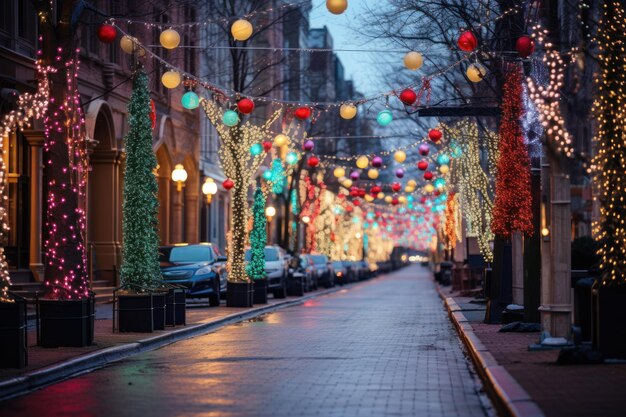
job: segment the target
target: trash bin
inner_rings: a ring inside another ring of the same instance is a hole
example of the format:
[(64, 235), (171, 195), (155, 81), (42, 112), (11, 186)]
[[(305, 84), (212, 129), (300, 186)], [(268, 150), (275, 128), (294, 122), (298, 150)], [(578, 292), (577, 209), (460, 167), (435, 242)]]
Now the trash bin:
[(440, 265), (440, 283), (445, 286), (447, 286), (451, 285), (452, 281), (452, 273), (453, 263), (449, 262), (441, 262)]

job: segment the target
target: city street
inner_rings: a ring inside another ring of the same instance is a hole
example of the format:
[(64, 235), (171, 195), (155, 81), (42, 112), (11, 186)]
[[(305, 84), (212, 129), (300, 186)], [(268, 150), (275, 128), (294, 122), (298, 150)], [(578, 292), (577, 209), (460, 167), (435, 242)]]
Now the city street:
[(0, 404), (0, 414), (4, 416), (355, 416), (484, 416), (490, 414), (490, 407), (463, 351), (456, 333), (435, 290), (429, 270), (412, 266), (385, 276), (243, 323), (226, 327), (213, 333), (175, 344)]

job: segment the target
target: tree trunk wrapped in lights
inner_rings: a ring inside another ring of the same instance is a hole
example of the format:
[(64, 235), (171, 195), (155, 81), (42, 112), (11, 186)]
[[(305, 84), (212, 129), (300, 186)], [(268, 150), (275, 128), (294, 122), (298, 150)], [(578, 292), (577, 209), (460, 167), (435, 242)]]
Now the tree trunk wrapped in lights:
[(520, 231), (529, 235), (533, 234), (532, 213), (531, 209), (532, 201), (530, 190), (530, 159), (523, 135), (521, 119), (524, 113), (522, 101), (522, 78), (521, 69), (517, 66), (508, 71), (503, 89), (502, 116), (499, 131), (499, 156), (496, 183), (496, 194), (493, 215), (492, 229), (494, 233), (508, 239), (513, 231)]
[(252, 155), (250, 149), (254, 144), (258, 144), (272, 137), (270, 128), (277, 120), (281, 114), (281, 110), (276, 111), (262, 126), (258, 126), (249, 121), (239, 123), (232, 127), (225, 125), (222, 120), (222, 110), (214, 101), (203, 99), (202, 105), (209, 120), (216, 129), (221, 139), (221, 145), (219, 151), (220, 162), (227, 177), (235, 183), (231, 193), (231, 225), (232, 237), (228, 242), (228, 260), (227, 265), (229, 282), (249, 282), (245, 266), (245, 251), (247, 239), (246, 227), (249, 213), (248, 206), (248, 193), (257, 172), (267, 154)]
[(626, 119), (624, 115), (624, 107), (626, 100), (626, 56), (624, 52), (626, 41), (624, 34), (626, 30), (626, 19), (624, 10), (619, 2), (605, 2), (601, 29), (598, 36), (600, 53), (599, 58), (600, 71), (596, 80), (598, 95), (595, 104), (597, 119), (597, 133), (594, 140), (597, 145), (597, 154), (594, 161), (596, 172), (596, 181), (600, 190), (598, 198), (600, 205), (600, 217), (594, 228), (595, 235), (600, 244), (598, 254), (601, 260), (602, 285), (626, 285), (626, 208), (624, 201), (626, 190), (626, 178), (623, 173), (626, 162)]
[(159, 236), (158, 231), (158, 184), (154, 171), (157, 166), (157, 160), (152, 148), (152, 129), (150, 117), (150, 100), (147, 75), (140, 71), (135, 77), (132, 95), (129, 105), (129, 118), (130, 130), (125, 138), (126, 160), (124, 175), (123, 234), (123, 262), (121, 268), (121, 283), (131, 285), (130, 290), (136, 290), (140, 287), (153, 288), (161, 278), (158, 255)]
[(251, 259), (247, 266), (247, 275), (253, 280), (258, 280), (266, 278), (265, 261), (265, 249), (267, 238), (267, 219), (265, 214), (266, 200), (261, 188), (257, 187), (254, 197), (254, 201), (252, 213), (253, 217), (253, 226), (250, 234), (251, 254)]

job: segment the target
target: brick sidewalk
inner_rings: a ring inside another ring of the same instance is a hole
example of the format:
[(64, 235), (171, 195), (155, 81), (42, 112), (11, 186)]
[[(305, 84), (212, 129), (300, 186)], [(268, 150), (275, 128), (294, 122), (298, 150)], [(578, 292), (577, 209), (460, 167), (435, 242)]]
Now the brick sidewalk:
[[(480, 314), (472, 313), (466, 315), (473, 332), (495, 359), (526, 391), (535, 402), (548, 417), (620, 417), (626, 415), (626, 397), (623, 390), (626, 385), (626, 364), (585, 365), (556, 365), (559, 351), (529, 351), (527, 347), (539, 341), (540, 333), (498, 333), (501, 325), (483, 324), (479, 318)], [(456, 296), (452, 293), (452, 297), (462, 310), (479, 307), (479, 305), (468, 305), (470, 299)]]

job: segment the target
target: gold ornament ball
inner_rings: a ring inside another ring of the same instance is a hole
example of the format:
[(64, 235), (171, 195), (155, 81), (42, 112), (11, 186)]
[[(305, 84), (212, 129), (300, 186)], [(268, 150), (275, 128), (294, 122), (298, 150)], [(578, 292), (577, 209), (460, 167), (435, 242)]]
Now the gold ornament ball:
[(407, 201), (406, 197), (404, 196), (400, 196), (398, 199), (398, 200), (401, 204), (405, 204)]
[(160, 42), (163, 47), (167, 49), (173, 49), (177, 47), (180, 43), (180, 36), (178, 32), (172, 29), (167, 29), (160, 34)]
[(390, 203), (392, 202), (393, 198), (390, 196), (386, 196), (384, 199), (385, 202)]
[(348, 7), (348, 1), (346, 0), (327, 0), (326, 3), (327, 8), (332, 14), (339, 15), (345, 12), (345, 11)]
[(449, 171), (449, 166), (447, 165), (443, 165), (439, 167), (439, 170), (441, 174), (447, 174)]
[(369, 194), (366, 194), (365, 197), (364, 197), (367, 202), (371, 202), (370, 203), (374, 201), (374, 197)]
[(239, 19), (233, 23), (231, 29), (231, 33), (234, 39), (242, 42), (248, 40), (252, 36), (253, 32), (253, 28), (252, 24), (248, 21), (244, 19)]
[(434, 186), (432, 184), (428, 184), (424, 187), (424, 191), (427, 193), (432, 193), (434, 190)]
[(282, 147), (288, 144), (290, 139), (289, 137), (283, 134), (279, 134), (275, 136), (274, 140), (274, 144), (278, 147)]
[(385, 198), (385, 194), (381, 192), (377, 194), (376, 198), (379, 199), (383, 199)]
[(353, 183), (354, 182), (350, 179), (347, 179), (343, 181), (342, 184), (345, 188), (348, 188), (352, 187)]
[(352, 119), (356, 116), (358, 111), (357, 107), (351, 104), (343, 104), (340, 108), (340, 115), (343, 119), (347, 120), (351, 120)]
[(369, 159), (365, 156), (361, 156), (357, 159), (356, 164), (356, 166), (360, 169), (365, 169), (369, 164)]
[(469, 65), (466, 71), (466, 75), (471, 82), (477, 83), (483, 80), (487, 74), (487, 69), (482, 65), (478, 63), (474, 63)]
[(179, 73), (175, 71), (168, 71), (163, 74), (161, 79), (162, 83), (165, 87), (169, 89), (173, 89), (179, 86), (181, 82), (181, 77)]
[(369, 178), (374, 180), (378, 178), (379, 176), (379, 171), (376, 169), (371, 169), (369, 170), (368, 171), (368, 176)]
[(333, 173), (336, 178), (340, 178), (345, 176), (345, 169), (341, 167), (336, 167)]
[(409, 187), (415, 188), (417, 186), (417, 182), (414, 180), (410, 180), (407, 182), (407, 186), (411, 186)]
[(404, 58), (404, 64), (407, 69), (415, 71), (422, 67), (423, 63), (423, 56), (419, 52), (411, 51), (406, 54)]
[(408, 185), (405, 188), (405, 192), (408, 193), (413, 193), (415, 190), (415, 188)]
[(136, 51), (135, 50), (135, 49), (140, 50), (139, 44), (136, 38), (133, 37), (128, 35), (124, 35), (120, 40), (120, 46), (124, 53), (131, 54)]
[(403, 151), (397, 151), (396, 153), (395, 151), (394, 157), (395, 161), (399, 163), (403, 163), (406, 159), (406, 153)]

